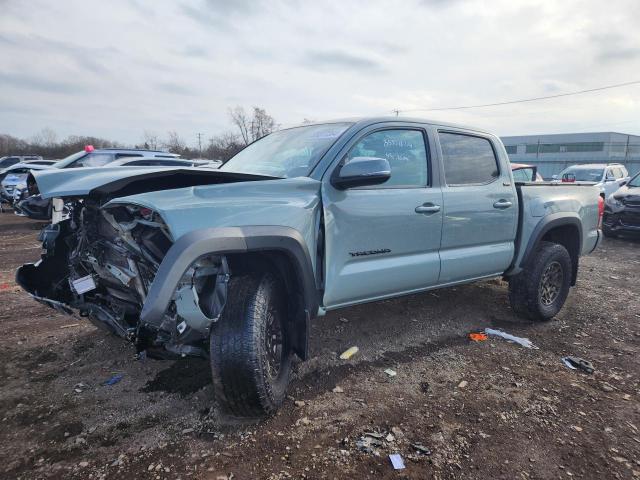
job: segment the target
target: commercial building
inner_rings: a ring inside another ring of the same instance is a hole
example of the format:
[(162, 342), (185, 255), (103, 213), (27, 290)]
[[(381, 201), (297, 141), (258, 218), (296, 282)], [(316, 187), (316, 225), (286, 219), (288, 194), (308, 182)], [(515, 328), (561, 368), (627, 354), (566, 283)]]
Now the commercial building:
[(553, 175), (558, 173), (568, 166), (576, 164), (601, 163), (619, 163), (624, 164), (630, 173), (634, 174), (640, 171), (640, 136), (613, 132), (596, 132), (594, 133), (582, 133), (512, 136), (501, 137), (511, 161), (515, 163), (523, 163), (536, 165), (541, 175), (546, 179), (550, 179)]

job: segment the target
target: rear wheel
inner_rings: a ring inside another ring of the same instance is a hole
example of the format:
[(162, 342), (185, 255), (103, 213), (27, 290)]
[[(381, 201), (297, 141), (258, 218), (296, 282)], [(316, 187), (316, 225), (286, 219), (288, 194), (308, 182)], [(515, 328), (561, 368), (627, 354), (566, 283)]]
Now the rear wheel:
[(509, 297), (512, 308), (516, 313), (534, 320), (547, 320), (555, 316), (564, 305), (570, 289), (572, 270), (572, 261), (564, 246), (549, 242), (541, 242), (527, 263), (523, 271), (509, 280)]
[(290, 377), (292, 354), (285, 328), (287, 316), (287, 303), (283, 284), (272, 272), (264, 271), (233, 277), (229, 280), (227, 301), (223, 314), (212, 330), (210, 341), (211, 364), (214, 389), (217, 399), (225, 411), (235, 416), (250, 417), (259, 417), (275, 412), (284, 399)]

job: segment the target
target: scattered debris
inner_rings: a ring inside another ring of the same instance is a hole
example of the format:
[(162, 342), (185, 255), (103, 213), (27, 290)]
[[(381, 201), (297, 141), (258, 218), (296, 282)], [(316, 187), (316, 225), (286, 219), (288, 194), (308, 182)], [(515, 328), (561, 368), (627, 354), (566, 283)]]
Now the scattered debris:
[(356, 447), (365, 453), (373, 454), (377, 456), (379, 453), (374, 449), (384, 446), (383, 439), (384, 438), (383, 434), (378, 433), (374, 432), (365, 432), (356, 442)]
[(582, 427), (576, 426), (572, 426), (573, 430), (575, 430), (577, 432), (582, 432)]
[(566, 356), (561, 359), (565, 366), (569, 368), (574, 370), (579, 369), (584, 371), (589, 374), (592, 374), (595, 370), (593, 366), (590, 362), (579, 357), (571, 356)]
[(400, 454), (391, 454), (390, 453), (389, 458), (395, 470), (400, 470), (405, 468), (404, 462)]
[(486, 341), (488, 339), (488, 335), (486, 333), (480, 332), (472, 332), (474, 333), (469, 333), (468, 337), (469, 335), (470, 340), (478, 342), (482, 341)]
[(294, 403), (297, 407), (301, 407), (305, 406), (305, 401), (301, 400), (295, 400)]
[(600, 386), (601, 390), (602, 390), (609, 393), (614, 391), (616, 389), (609, 384), (605, 382), (602, 382)]
[(357, 353), (358, 353), (359, 349), (357, 346), (352, 346), (341, 354), (339, 358), (343, 360), (347, 360), (349, 359)]
[(431, 455), (432, 451), (428, 448), (423, 445), (418, 443), (411, 444), (411, 446), (419, 453), (425, 455)]
[(392, 369), (385, 369), (384, 372), (385, 373), (390, 377), (395, 377), (397, 374), (397, 372)]
[(117, 374), (115, 375), (114, 375), (109, 379), (102, 384), (106, 386), (111, 386), (116, 384), (120, 382), (124, 376), (123, 374)]
[(70, 328), (79, 326), (83, 325), (80, 323), (76, 323), (72, 324), (64, 325), (60, 326), (61, 329), (68, 328)]
[(489, 328), (485, 328), (485, 333), (489, 335), (496, 336), (500, 337), (512, 342), (517, 343), (526, 348), (535, 349), (539, 348), (536, 346), (527, 338), (518, 337), (502, 331)]
[(184, 435), (186, 435), (190, 433), (194, 432), (194, 428), (184, 428), (181, 433)]
[(335, 386), (337, 387), (334, 387), (332, 391), (335, 393), (342, 393), (345, 391), (339, 386)]
[(343, 323), (347, 323), (350, 321), (346, 318), (342, 317), (338, 320)]
[(85, 389), (89, 388), (87, 387), (89, 386), (83, 383), (78, 383), (74, 385), (74, 392), (77, 393), (82, 393)]
[(458, 388), (462, 389), (463, 388), (467, 387), (468, 383), (466, 380), (462, 380), (458, 385)]
[(389, 433), (385, 438), (385, 440), (389, 443), (391, 443), (395, 441), (395, 436), (391, 433)]

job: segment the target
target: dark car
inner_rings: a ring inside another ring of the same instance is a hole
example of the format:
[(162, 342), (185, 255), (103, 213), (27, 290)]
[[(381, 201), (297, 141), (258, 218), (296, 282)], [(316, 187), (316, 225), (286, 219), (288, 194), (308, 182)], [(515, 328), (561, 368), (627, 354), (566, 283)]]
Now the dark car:
[(11, 155), (13, 156), (8, 156), (0, 158), (0, 170), (7, 168), (18, 163), (23, 163), (27, 161), (41, 161), (42, 157), (38, 155)]
[(615, 237), (621, 233), (640, 233), (640, 172), (633, 177), (624, 185), (606, 199), (603, 220), (603, 232), (606, 237)]
[[(122, 162), (129, 159), (137, 159), (147, 161), (180, 161), (179, 155), (163, 151), (139, 149), (119, 149), (113, 148), (95, 149), (92, 145), (87, 145), (84, 150), (71, 155), (55, 163), (52, 167), (57, 169), (91, 167), (100, 167), (113, 164), (120, 165), (131, 162)], [(52, 204), (51, 199), (43, 199), (37, 194), (30, 192), (26, 186), (15, 191), (13, 201), (15, 214), (38, 220), (47, 220), (51, 219)]]

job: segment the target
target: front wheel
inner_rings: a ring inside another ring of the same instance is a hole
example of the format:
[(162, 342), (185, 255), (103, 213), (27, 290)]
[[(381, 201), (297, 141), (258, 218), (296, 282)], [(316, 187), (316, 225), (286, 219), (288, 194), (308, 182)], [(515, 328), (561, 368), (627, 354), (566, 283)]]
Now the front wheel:
[(509, 280), (509, 297), (512, 308), (516, 313), (534, 320), (548, 320), (555, 316), (560, 310), (564, 304), (568, 295), (571, 283), (572, 267), (571, 257), (564, 246), (549, 242), (541, 242), (527, 263), (523, 271)]
[(226, 306), (220, 318), (213, 328), (210, 339), (210, 357), (215, 395), (224, 410), (233, 415), (241, 417), (258, 417), (274, 413), (284, 400), (290, 377), (292, 354), (285, 328), (287, 321), (287, 302), (283, 284), (272, 272), (266, 271), (232, 277), (229, 282)]

